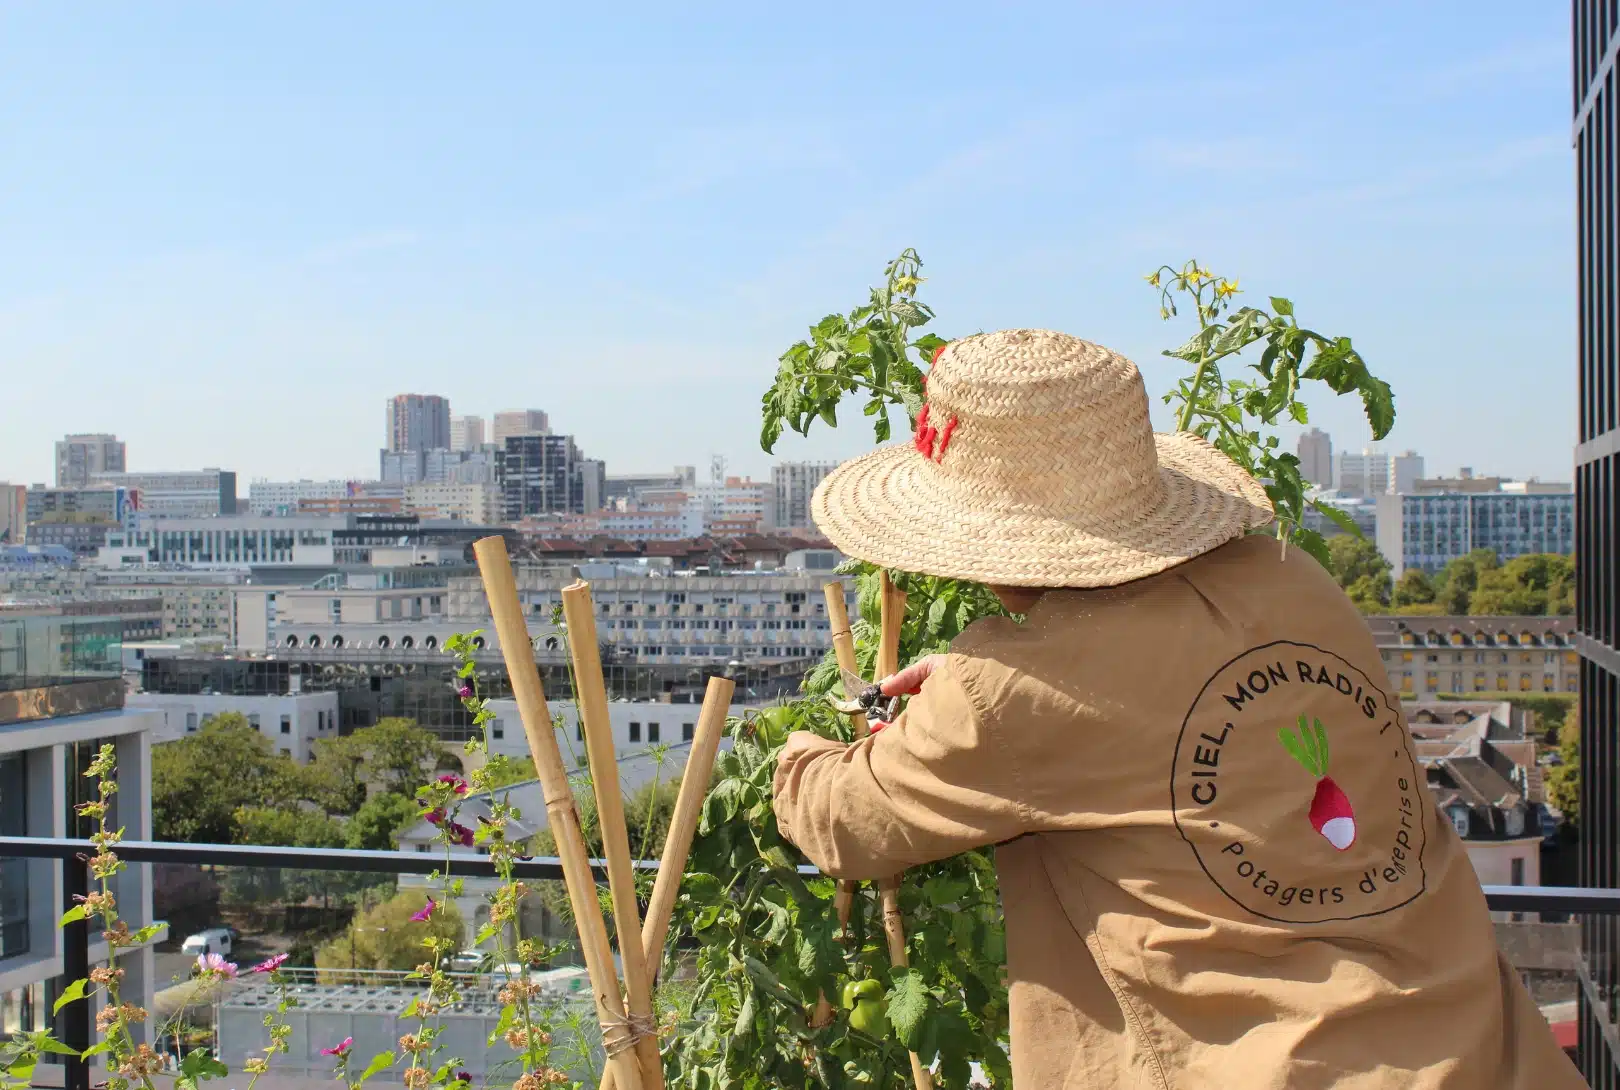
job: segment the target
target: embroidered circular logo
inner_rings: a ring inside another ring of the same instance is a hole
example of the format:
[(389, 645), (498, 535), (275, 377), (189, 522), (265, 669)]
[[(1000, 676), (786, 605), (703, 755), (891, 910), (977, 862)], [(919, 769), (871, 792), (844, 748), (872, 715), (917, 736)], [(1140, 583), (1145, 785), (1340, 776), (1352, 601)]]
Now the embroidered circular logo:
[(1257, 916), (1284, 923), (1318, 923), (1377, 915), (1406, 905), (1425, 890), (1423, 855), (1428, 817), (1421, 777), (1399, 709), (1368, 676), (1337, 654), (1312, 645), (1281, 641), (1250, 649), (1226, 664), (1206, 683), (1183, 722), (1171, 769), (1171, 803), (1177, 826), (1209, 878), (1228, 898)]

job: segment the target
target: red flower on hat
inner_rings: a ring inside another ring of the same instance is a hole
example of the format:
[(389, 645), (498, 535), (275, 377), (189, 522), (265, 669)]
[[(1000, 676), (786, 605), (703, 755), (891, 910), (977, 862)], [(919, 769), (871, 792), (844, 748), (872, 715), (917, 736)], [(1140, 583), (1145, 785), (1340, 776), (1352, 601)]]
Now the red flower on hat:
[[(936, 428), (929, 422), (930, 406), (925, 400), (916, 420), (913, 446), (929, 460), (940, 461), (948, 446), (951, 436), (957, 425), (957, 418), (953, 415), (948, 416), (942, 428)], [(942, 344), (936, 348), (930, 364), (935, 364), (947, 346)], [(923, 376), (922, 382), (926, 399), (927, 376)]]

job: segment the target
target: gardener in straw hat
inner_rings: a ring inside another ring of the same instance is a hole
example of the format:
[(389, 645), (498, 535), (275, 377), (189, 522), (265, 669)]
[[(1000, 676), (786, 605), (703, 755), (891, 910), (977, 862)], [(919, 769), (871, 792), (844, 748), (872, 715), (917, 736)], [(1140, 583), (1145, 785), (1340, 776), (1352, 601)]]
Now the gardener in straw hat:
[(781, 831), (831, 876), (874, 880), (969, 849), (995, 845), (1007, 928), (1014, 1082), (1021, 1087), (1439, 1088), (1557, 1090), (1584, 1085), (1496, 944), (1480, 886), (1451, 824), (1440, 818), (1366, 622), (1314, 558), (1255, 531), (1274, 518), (1263, 487), (1198, 437), (1152, 433), (1144, 384), (1134, 364), (1103, 347), (1056, 333), (1021, 329), (956, 340), (935, 360), (915, 443), (878, 450), (838, 468), (814, 493), (814, 520), (844, 552), (886, 567), (987, 583), (1024, 622), (989, 617), (968, 627), (948, 654), (923, 660), (884, 682), (885, 693), (917, 693), (893, 726), (850, 746), (799, 732), (786, 743), (776, 777), (776, 812)]

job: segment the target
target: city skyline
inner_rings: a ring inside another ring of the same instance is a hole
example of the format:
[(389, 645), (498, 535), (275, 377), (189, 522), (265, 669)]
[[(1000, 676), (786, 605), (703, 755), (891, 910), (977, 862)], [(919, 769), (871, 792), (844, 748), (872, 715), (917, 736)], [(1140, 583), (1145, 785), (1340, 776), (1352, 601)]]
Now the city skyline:
[[(242, 478), (370, 477), (377, 457), (377, 401), (401, 390), (434, 390), (465, 411), (538, 403), (608, 466), (639, 472), (725, 453), (735, 471), (763, 478), (772, 459), (758, 448), (758, 404), (781, 352), (824, 314), (856, 306), (900, 248), (918, 247), (941, 336), (1019, 325), (1066, 329), (1134, 358), (1156, 396), (1181, 373), (1158, 353), (1186, 339), (1186, 322), (1161, 325), (1144, 273), (1194, 255), (1252, 295), (1289, 295), (1308, 326), (1350, 336), (1395, 391), (1400, 415), (1389, 446), (1422, 448), (1434, 464), (1561, 479), (1570, 476), (1574, 392), (1556, 384), (1518, 396), (1525, 368), (1557, 367), (1574, 356), (1567, 115), (1568, 16), (1554, 5), (1488, 12), (1455, 4), (1304, 12), (1272, 3), (1222, 11), (1226, 31), (1248, 51), (1235, 76), (1207, 71), (1203, 25), (1122, 11), (1031, 10), (1017, 18), (946, 7), (922, 26), (902, 12), (881, 12), (839, 58), (867, 76), (838, 82), (803, 48), (813, 24), (785, 13), (679, 18), (655, 13), (622, 27), (513, 8), (453, 15), (407, 4), (385, 23), (336, 9), (206, 10), (162, 16), (112, 11), (91, 25), (51, 8), (13, 8), (0, 15), (0, 80), (31, 92), (0, 157), (10, 185), (0, 221), (11, 259), (0, 273), (0, 358), (8, 360), (8, 426), (0, 436), (0, 480), (51, 481), (50, 444), (69, 432), (117, 432), (143, 470), (233, 465)], [(839, 461), (871, 447), (871, 432), (851, 401), (839, 429), (783, 438), (777, 458)], [(844, 135), (878, 101), (905, 115), (911, 145), (883, 163)], [(1354, 450), (1370, 438), (1351, 400), (1314, 400), (1311, 420)], [(928, 65), (927, 78), (878, 60), (899, 40), (916, 56), (947, 57), (973, 40), (974, 63)], [(1499, 466), (1479, 466), (1480, 435), (1511, 436)], [(1082, 69), (1067, 62), (1074, 41), (1112, 43)], [(1509, 291), (1513, 305), (1477, 321), (1478, 301)], [(1221, 104), (1216, 118), (1175, 106), (1191, 98)], [(292, 84), (276, 58), (302, 57)]]

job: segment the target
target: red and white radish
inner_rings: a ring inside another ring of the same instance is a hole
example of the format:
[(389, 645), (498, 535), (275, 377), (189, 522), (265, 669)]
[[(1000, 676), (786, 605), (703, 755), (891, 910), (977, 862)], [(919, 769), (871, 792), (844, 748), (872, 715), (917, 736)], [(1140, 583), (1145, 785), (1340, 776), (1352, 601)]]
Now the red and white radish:
[(1352, 806), (1347, 796), (1327, 774), (1329, 754), (1327, 734), (1319, 719), (1309, 724), (1304, 716), (1299, 716), (1297, 733), (1283, 727), (1278, 733), (1279, 739), (1291, 755), (1318, 781), (1308, 814), (1312, 827), (1339, 851), (1347, 850), (1355, 843), (1356, 825)]

